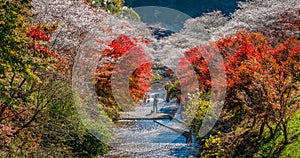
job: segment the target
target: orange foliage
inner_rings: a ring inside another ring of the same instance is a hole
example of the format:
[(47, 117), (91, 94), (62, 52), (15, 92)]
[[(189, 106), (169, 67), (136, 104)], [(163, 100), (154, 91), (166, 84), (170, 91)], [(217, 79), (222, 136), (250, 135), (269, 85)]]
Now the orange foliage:
[[(121, 35), (114, 40), (108, 45), (112, 48), (104, 50), (100, 58), (98, 67), (97, 67), (95, 79), (96, 90), (99, 97), (101, 103), (108, 107), (118, 107), (113, 97), (111, 86), (111, 78), (114, 73), (119, 73), (125, 70), (115, 69), (115, 66), (118, 61), (120, 61), (123, 56), (130, 52), (130, 50), (137, 46), (136, 42), (137, 40), (136, 38), (132, 39), (124, 35)], [(146, 61), (145, 54), (142, 50), (141, 52), (137, 52), (138, 56), (133, 57), (138, 58), (143, 60), (147, 62), (147, 64), (143, 64), (138, 67), (131, 76), (129, 80), (129, 89), (132, 99), (137, 102), (144, 97), (150, 86), (150, 76), (152, 75), (151, 70), (151, 64)], [(133, 58), (132, 64), (136, 64)], [(142, 42), (145, 42), (144, 38)]]

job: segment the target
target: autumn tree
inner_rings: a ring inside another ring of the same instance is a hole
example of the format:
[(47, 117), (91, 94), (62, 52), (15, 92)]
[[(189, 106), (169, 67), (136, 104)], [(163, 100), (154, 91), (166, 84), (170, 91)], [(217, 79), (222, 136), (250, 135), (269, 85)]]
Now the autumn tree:
[(50, 48), (46, 43), (50, 40), (50, 36), (49, 36), (55, 27), (49, 26), (32, 26), (30, 22), (30, 10), (32, 7), (30, 2), (24, 1), (19, 2), (15, 1), (1, 1), (1, 10), (3, 10), (1, 26), (1, 69), (1, 100), (0, 117), (2, 138), (1, 147), (4, 147), (7, 142), (21, 131), (26, 128), (36, 119), (37, 115), (46, 103), (35, 103), (28, 97), (39, 90), (39, 84), (35, 84), (41, 82), (40, 75), (37, 71), (41, 69), (48, 69), (46, 68), (52, 64), (48, 64), (54, 59), (51, 57), (57, 57), (57, 54), (53, 51)]
[[(283, 43), (279, 42), (274, 45), (274, 41), (259, 33), (251, 33), (244, 31), (238, 33), (234, 36), (230, 36), (219, 40), (215, 43), (224, 59), (227, 79), (227, 95), (225, 104), (225, 108), (222, 115), (221, 120), (226, 122), (230, 122), (232, 128), (243, 128), (244, 132), (235, 134), (233, 142), (237, 141), (241, 144), (242, 138), (246, 140), (245, 132), (252, 133), (256, 133), (257, 139), (260, 140), (265, 129), (269, 130), (272, 140), (279, 131), (283, 131), (285, 138), (285, 143), (288, 143), (287, 132), (287, 126), (290, 115), (299, 109), (299, 52), (299, 41), (293, 37), (285, 39)], [(206, 50), (205, 46), (191, 49), (185, 53), (188, 60), (193, 66), (200, 83), (199, 90), (209, 92), (211, 88), (210, 74), (207, 63), (211, 58), (207, 57), (204, 59), (203, 55)], [(226, 131), (228, 127), (221, 129)]]
[[(53, 50), (53, 33), (57, 28), (57, 23), (44, 23), (35, 21), (35, 16), (32, 12), (33, 8), (30, 1), (10, 1), (4, 0), (0, 2), (1, 16), (0, 28), (1, 30), (0, 37), (1, 42), (0, 55), (0, 137), (0, 157), (40, 157), (55, 156), (64, 157), (72, 155), (90, 156), (94, 156), (104, 152), (106, 146), (86, 130), (79, 121), (72, 98), (72, 94), (70, 90), (70, 79), (62, 73), (66, 69), (59, 67), (59, 63), (61, 63), (66, 56), (62, 57), (61, 50), (57, 49)], [(84, 146), (90, 145), (96, 148), (80, 148), (81, 145)], [(66, 122), (69, 126), (65, 126)], [(55, 147), (52, 146), (55, 142)]]
[[(290, 38), (282, 43), (278, 43), (273, 49), (270, 49), (268, 53), (262, 53), (260, 60), (256, 59), (251, 59), (248, 63), (242, 64), (245, 66), (243, 71), (246, 73), (250, 71), (258, 72), (254, 74), (252, 84), (254, 85), (248, 88), (251, 94), (244, 93), (247, 95), (243, 98), (245, 103), (249, 104), (253, 103), (255, 98), (256, 101), (261, 100), (262, 102), (259, 109), (263, 109), (262, 113), (259, 114), (259, 117), (261, 117), (263, 122), (261, 128), (265, 125), (269, 130), (272, 140), (275, 136), (279, 130), (282, 130), (284, 135), (285, 144), (289, 143), (288, 142), (288, 136), (287, 138), (288, 131), (287, 126), (291, 115), (296, 112), (299, 108), (299, 63), (296, 61), (299, 61), (299, 53), (300, 46), (298, 41), (293, 38)], [(254, 93), (260, 93), (260, 96), (253, 97)], [(252, 112), (256, 113), (260, 110), (251, 109)], [(252, 87), (256, 87), (254, 92)], [(257, 61), (260, 64), (256, 64)]]
[[(124, 35), (120, 35), (120, 36), (113, 40), (109, 45), (111, 48), (104, 50), (99, 59), (99, 63), (97, 67), (95, 78), (95, 84), (97, 93), (99, 97), (100, 102), (107, 108), (112, 110), (113, 109), (119, 109), (119, 111), (121, 107), (126, 105), (117, 105), (114, 98), (112, 88), (112, 75), (115, 73), (119, 73), (126, 72), (126, 70), (119, 67), (115, 67), (116, 63), (118, 63), (122, 58), (124, 56), (129, 53), (133, 53), (130, 51), (135, 47), (137, 47), (136, 41), (135, 41)], [(137, 103), (138, 102), (145, 97), (146, 93), (150, 87), (151, 71), (151, 64), (147, 61), (145, 52), (141, 52), (137, 51), (135, 55), (129, 58), (125, 58), (127, 59), (130, 65), (123, 65), (126, 67), (130, 67), (133, 63), (137, 62), (136, 58), (139, 58), (139, 60), (143, 60), (147, 63), (141, 65), (134, 71), (132, 75), (130, 75), (129, 82), (129, 91), (133, 100)], [(116, 112), (109, 112), (110, 114), (117, 113)], [(125, 78), (121, 80), (127, 80)], [(139, 62), (143, 63), (142, 61)]]

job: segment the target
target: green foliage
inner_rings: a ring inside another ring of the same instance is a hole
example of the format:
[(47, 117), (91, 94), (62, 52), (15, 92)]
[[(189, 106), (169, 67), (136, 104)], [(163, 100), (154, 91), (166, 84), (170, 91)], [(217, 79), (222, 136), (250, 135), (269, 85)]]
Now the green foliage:
[[(43, 131), (40, 131), (43, 137), (41, 145), (45, 149), (49, 149), (53, 145), (57, 146), (56, 147), (54, 152), (48, 152), (46, 156), (49, 154), (55, 154), (60, 153), (66, 156), (87, 157), (94, 157), (100, 154), (104, 154), (107, 150), (107, 145), (99, 140), (88, 131), (82, 123), (79, 118), (74, 104), (72, 98), (72, 93), (71, 88), (69, 83), (62, 83), (59, 90), (61, 92), (58, 94), (64, 94), (64, 96), (60, 95), (61, 98), (57, 98), (57, 100), (61, 100), (58, 103), (52, 104), (43, 112), (42, 117), (40, 123), (40, 128), (42, 127)], [(42, 153), (43, 149), (39, 152)], [(45, 125), (45, 119), (47, 123)]]
[(285, 145), (284, 142), (284, 137), (282, 134), (278, 134), (273, 140), (267, 139), (270, 138), (270, 135), (267, 131), (265, 135), (265, 140), (263, 141), (262, 142), (258, 152), (255, 155), (255, 157), (283, 157), (281, 158), (288, 157), (300, 157), (299, 147), (300, 143), (300, 133), (299, 129), (300, 119), (300, 111), (299, 109), (296, 113), (291, 116), (291, 119), (288, 125), (289, 132), (288, 133), (288, 137), (290, 141), (289, 143)]
[(58, 55), (54, 51), (50, 50), (49, 42), (51, 39), (51, 34), (56, 27), (43, 24), (36, 24), (31, 21), (32, 16), (30, 11), (32, 8), (30, 1), (2, 0), (0, 2), (0, 157), (94, 157), (107, 151), (107, 145), (90, 134), (80, 121), (72, 99), (72, 95), (70, 85), (70, 81), (67, 77), (60, 73), (60, 69), (56, 65), (59, 60)]
[(76, 135), (72, 141), (68, 141), (67, 144), (68, 144), (72, 147), (72, 151), (74, 152), (76, 156), (81, 157), (95, 157), (99, 155), (99, 154), (103, 154), (107, 152), (108, 150), (108, 145), (100, 141), (93, 135), (87, 131), (85, 131), (83, 135), (80, 136)]
[(17, 1), (1, 0), (0, 3), (0, 62), (0, 74), (3, 78), (5, 72), (11, 70), (19, 72), (29, 77), (37, 77), (33, 73), (31, 67), (33, 61), (29, 58), (30, 54), (28, 51), (27, 46), (28, 39), (26, 34), (29, 28), (30, 19), (28, 18), (30, 14), (29, 11), (32, 7), (29, 1)]
[[(44, 99), (45, 103), (49, 102), (46, 107), (41, 105), (43, 110), (40, 111), (31, 125), (24, 129), (9, 142), (6, 144), (7, 148), (0, 153), (0, 156), (5, 157), (18, 157), (22, 156), (29, 157), (83, 157), (94, 157), (100, 154), (107, 153), (108, 147), (105, 143), (99, 140), (89, 132), (81, 122), (72, 99), (72, 94), (70, 85), (68, 82), (57, 79), (51, 80), (46, 79), (41, 85), (41, 90), (28, 96), (27, 104), (31, 104), (34, 102), (42, 102)], [(48, 78), (52, 78), (54, 76), (48, 76)], [(31, 114), (31, 111), (26, 111), (30, 114)], [(15, 126), (17, 124), (11, 124)]]
[(153, 82), (161, 80), (162, 78), (161, 74), (155, 73), (157, 74), (153, 74), (153, 78), (152, 76), (151, 82)]
[(152, 65), (152, 69), (151, 67), (153, 74), (153, 75), (151, 79), (151, 82), (153, 82), (161, 80), (163, 78), (163, 74), (160, 70), (160, 67), (162, 67), (162, 64), (158, 62), (154, 62)]
[(87, 0), (90, 4), (92, 6), (96, 8), (103, 8), (112, 13), (113, 14), (115, 14), (121, 12), (123, 5), (123, 1), (121, 0)]
[(167, 95), (166, 100), (167, 102), (174, 98), (175, 98), (179, 99), (180, 97), (181, 91), (180, 87), (180, 83), (178, 79), (177, 79), (172, 82), (170, 82), (165, 85), (165, 89), (167, 90)]
[(188, 121), (186, 122), (191, 122), (189, 126), (190, 126), (191, 129), (197, 133), (200, 129), (202, 122), (207, 112), (208, 107), (211, 105), (211, 102), (206, 100), (209, 95), (208, 93), (203, 94), (199, 92), (198, 92), (194, 94), (193, 93), (190, 97), (186, 107), (184, 108), (183, 117)]
[(224, 151), (225, 151), (221, 144), (221, 137), (220, 139), (221, 132), (218, 132), (218, 135), (214, 136), (212, 135), (208, 136), (210, 137), (201, 141), (205, 142), (203, 143), (203, 147), (201, 147), (201, 157), (205, 158), (216, 157), (216, 158), (225, 157)]

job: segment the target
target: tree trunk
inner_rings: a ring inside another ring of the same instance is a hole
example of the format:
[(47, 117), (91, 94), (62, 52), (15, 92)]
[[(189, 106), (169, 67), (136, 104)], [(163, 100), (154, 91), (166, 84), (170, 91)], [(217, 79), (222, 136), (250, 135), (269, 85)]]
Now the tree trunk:
[(274, 130), (273, 129), (271, 126), (270, 127), (268, 123), (267, 122), (267, 126), (270, 132), (270, 138), (273, 139), (275, 138), (276, 131)]
[(260, 129), (258, 139), (259, 141), (261, 139), (264, 129), (265, 123), (262, 123), (260, 127)]
[(167, 93), (166, 100), (167, 103), (169, 103), (170, 99), (170, 93)]
[(282, 124), (283, 126), (284, 139), (284, 143), (285, 145), (288, 144), (288, 138), (287, 127), (287, 123), (284, 123)]

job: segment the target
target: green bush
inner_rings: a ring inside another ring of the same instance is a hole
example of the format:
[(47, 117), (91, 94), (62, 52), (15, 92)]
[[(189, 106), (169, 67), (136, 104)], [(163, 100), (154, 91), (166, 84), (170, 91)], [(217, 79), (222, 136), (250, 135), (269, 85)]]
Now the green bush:
[(221, 144), (221, 140), (220, 136), (221, 134), (222, 133), (218, 132), (218, 135), (214, 136), (210, 135), (209, 138), (201, 140), (204, 142), (201, 148), (201, 157), (206, 158), (216, 157), (217, 158), (221, 157), (225, 157), (225, 151)]

